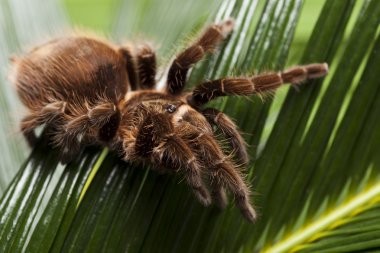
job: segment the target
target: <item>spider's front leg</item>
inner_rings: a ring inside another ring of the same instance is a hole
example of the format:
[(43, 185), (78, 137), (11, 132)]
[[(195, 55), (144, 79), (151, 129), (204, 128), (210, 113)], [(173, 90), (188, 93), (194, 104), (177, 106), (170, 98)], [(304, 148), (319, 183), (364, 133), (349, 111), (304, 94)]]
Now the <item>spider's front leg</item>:
[[(177, 137), (170, 121), (164, 114), (154, 114), (148, 115), (141, 125), (137, 134), (133, 150), (126, 153), (136, 153), (131, 156), (135, 159), (144, 160), (151, 160), (154, 166), (158, 164), (157, 169), (165, 168), (165, 171), (182, 172), (185, 177), (187, 182), (191, 187), (196, 196), (202, 204), (207, 205), (211, 204), (211, 197), (206, 187), (204, 186), (202, 177), (201, 168), (194, 154), (190, 148), (181, 138)], [(127, 146), (124, 150), (128, 150)]]
[(228, 156), (225, 156), (221, 148), (215, 139), (212, 134), (203, 133), (199, 135), (199, 129), (188, 124), (181, 126), (181, 131), (177, 134), (184, 139), (190, 144), (192, 149), (200, 161), (202, 161), (202, 167), (209, 176), (211, 181), (212, 188), (219, 206), (223, 208), (228, 203), (225, 195), (224, 188), (225, 186), (234, 196), (236, 205), (240, 210), (243, 216), (250, 221), (254, 221), (256, 218), (256, 213), (250, 202), (250, 194), (249, 189), (237, 167)]
[(247, 145), (237, 129), (237, 127), (231, 119), (223, 113), (213, 108), (208, 108), (204, 110), (203, 109), (202, 113), (206, 118), (210, 124), (215, 125), (220, 129), (223, 134), (225, 138), (229, 143), (233, 150), (235, 152), (239, 162), (245, 166), (249, 161), (249, 157), (247, 151)]
[(328, 72), (328, 67), (326, 63), (321, 64), (313, 64), (295, 67), (289, 69), (282, 72), (263, 74), (251, 77), (224, 78), (215, 80), (208, 81), (196, 86), (192, 94), (188, 99), (188, 102), (194, 107), (198, 107), (206, 103), (219, 96), (240, 95), (245, 96), (255, 94), (261, 95), (267, 93), (273, 92), (283, 84), (288, 83), (298, 84), (306, 80), (325, 76)]
[(168, 73), (167, 84), (167, 89), (169, 93), (174, 94), (178, 94), (182, 91), (184, 87), (186, 82), (186, 78), (188, 71), (192, 66), (194, 64), (200, 61), (204, 57), (206, 53), (211, 51), (232, 31), (234, 24), (233, 20), (230, 19), (226, 21), (218, 24), (212, 25), (206, 28), (205, 32), (189, 47), (184, 50), (178, 54), (174, 60), (171, 65)]

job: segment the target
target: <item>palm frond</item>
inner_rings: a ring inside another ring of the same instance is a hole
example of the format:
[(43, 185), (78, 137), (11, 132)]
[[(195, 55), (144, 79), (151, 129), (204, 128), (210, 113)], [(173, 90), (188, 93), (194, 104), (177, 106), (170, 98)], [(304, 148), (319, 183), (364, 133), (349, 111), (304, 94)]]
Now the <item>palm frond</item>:
[[(379, 225), (379, 164), (380, 133), (379, 129), (380, 87), (376, 72), (380, 59), (380, 38), (377, 32), (380, 20), (380, 2), (376, 0), (337, 0), (325, 2), (300, 63), (327, 62), (331, 65), (330, 77), (302, 85), (299, 90), (289, 89), (285, 98), (275, 98), (275, 104), (269, 99), (264, 103), (258, 98), (230, 98), (221, 100), (214, 105), (236, 119), (250, 146), (250, 155), (254, 158), (249, 169), (249, 178), (255, 189), (254, 202), (260, 213), (259, 221), (254, 225), (247, 223), (232, 205), (222, 212), (213, 206), (205, 208), (198, 203), (180, 179), (157, 174), (146, 168), (134, 167), (119, 160), (114, 154), (90, 148), (73, 163), (65, 167), (59, 165), (54, 151), (47, 150), (43, 138), (16, 175), (0, 201), (0, 252), (87, 252), (150, 252), (154, 251), (209, 252), (261, 251), (266, 252), (320, 252), (369, 251), (380, 247)], [(202, 11), (201, 5), (188, 3), (177, 10), (178, 3), (171, 0), (157, 2), (144, 0), (133, 6), (131, 1), (121, 1), (115, 25), (115, 36), (119, 37), (143, 30), (162, 41), (161, 55), (167, 55), (181, 31), (197, 30), (207, 20), (220, 20), (231, 16), (235, 18), (237, 28), (219, 52), (200, 64), (191, 72), (190, 81), (192, 85), (202, 79), (237, 74), (244, 74), (252, 70), (283, 69), (290, 50), (304, 1), (300, 0), (226, 0), (217, 8), (210, 5), (213, 14), (208, 17), (206, 10), (194, 21), (195, 13)], [(166, 21), (155, 16), (158, 11), (184, 21), (172, 25), (173, 29), (163, 28)], [(25, 42), (14, 33), (25, 28), (15, 26), (11, 30), (15, 41)], [(192, 7), (187, 16), (183, 14)], [(162, 31), (168, 29), (170, 36)]]
[(6, 0), (1, 2), (0, 11), (1, 21), (0, 32), (2, 36), (0, 36), (0, 64), (1, 68), (0, 75), (0, 110), (1, 114), (0, 129), (0, 145), (1, 149), (0, 170), (0, 193), (5, 189), (27, 156), (25, 144), (18, 134), (17, 127), (22, 115), (22, 108), (16, 95), (15, 88), (8, 82), (8, 78), (10, 62), (10, 57), (17, 55), (25, 48), (39, 42), (49, 36), (55, 35), (62, 31), (66, 25), (64, 14), (55, 1), (46, 2), (35, 0), (29, 0), (25, 1), (15, 0), (10, 1)]

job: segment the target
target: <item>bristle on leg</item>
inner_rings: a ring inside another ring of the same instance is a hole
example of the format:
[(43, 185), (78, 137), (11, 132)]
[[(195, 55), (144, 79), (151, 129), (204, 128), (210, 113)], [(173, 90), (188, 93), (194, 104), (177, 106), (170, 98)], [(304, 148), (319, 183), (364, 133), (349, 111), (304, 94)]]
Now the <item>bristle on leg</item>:
[(281, 77), (282, 77), (284, 83), (290, 83), (297, 84), (302, 82), (308, 79), (313, 79), (322, 77), (328, 74), (328, 65), (325, 63), (322, 64), (313, 64), (302, 66), (294, 67), (285, 71), (281, 73)]
[(316, 63), (307, 65), (294, 67), (281, 72), (266, 73), (250, 77), (230, 77), (207, 81), (203, 82), (196, 86), (191, 95), (187, 99), (188, 103), (195, 108), (207, 103), (216, 97), (236, 95), (245, 96), (254, 94), (263, 95), (272, 93), (281, 86), (288, 83), (299, 84), (309, 79), (319, 78), (328, 74), (328, 65), (325, 63), (320, 64)]

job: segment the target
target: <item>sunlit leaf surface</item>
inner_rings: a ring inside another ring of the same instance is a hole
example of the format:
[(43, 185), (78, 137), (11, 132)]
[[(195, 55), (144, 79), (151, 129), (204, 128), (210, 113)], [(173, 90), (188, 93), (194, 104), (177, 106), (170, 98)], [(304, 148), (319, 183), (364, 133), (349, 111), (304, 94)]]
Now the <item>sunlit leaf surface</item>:
[(9, 83), (8, 78), (10, 71), (10, 63), (9, 58), (18, 54), (35, 43), (39, 43), (54, 34), (57, 34), (65, 28), (65, 22), (64, 15), (60, 7), (53, 1), (46, 2), (41, 0), (3, 0), (0, 5), (0, 105), (0, 151), (0, 193), (5, 189), (27, 155), (26, 148), (23, 140), (18, 131), (18, 123), (23, 114), (23, 110), (16, 96), (15, 88)]

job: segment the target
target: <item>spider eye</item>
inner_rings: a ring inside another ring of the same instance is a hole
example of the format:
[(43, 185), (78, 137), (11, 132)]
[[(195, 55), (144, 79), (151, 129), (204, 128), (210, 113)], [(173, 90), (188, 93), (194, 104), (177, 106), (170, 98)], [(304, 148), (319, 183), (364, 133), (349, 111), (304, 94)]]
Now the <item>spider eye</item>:
[(178, 108), (176, 106), (172, 104), (168, 104), (168, 106), (167, 104), (165, 110), (170, 113), (172, 113)]

